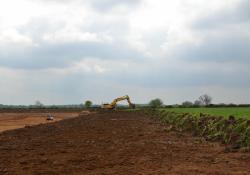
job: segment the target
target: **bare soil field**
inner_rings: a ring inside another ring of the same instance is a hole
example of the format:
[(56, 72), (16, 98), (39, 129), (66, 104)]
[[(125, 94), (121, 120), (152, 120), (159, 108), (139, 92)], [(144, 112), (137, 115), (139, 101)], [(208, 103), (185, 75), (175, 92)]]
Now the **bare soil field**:
[(183, 133), (172, 131), (168, 131), (168, 127), (150, 118), (139, 112), (120, 112), (100, 112), (87, 115), (80, 115), (80, 117), (66, 119), (61, 121), (33, 126), (2, 132), (0, 136), (0, 174), (19, 175), (56, 175), (60, 174), (89, 175), (174, 175), (231, 175), (246, 175), (250, 174), (250, 154), (241, 152), (229, 153), (225, 153), (225, 147), (218, 143), (208, 142), (201, 138), (191, 136), (189, 133)]
[[(4, 131), (9, 130), (26, 127), (33, 125), (35, 125), (45, 123), (54, 122), (69, 118), (76, 117), (79, 115), (79, 112), (75, 111), (76, 112), (68, 111), (70, 112), (58, 111), (45, 111), (39, 110), (31, 111), (25, 110), (27, 111), (20, 111), (10, 110), (8, 111), (0, 111), (0, 132)], [(49, 114), (53, 116), (55, 120), (51, 121), (47, 121), (46, 119)]]

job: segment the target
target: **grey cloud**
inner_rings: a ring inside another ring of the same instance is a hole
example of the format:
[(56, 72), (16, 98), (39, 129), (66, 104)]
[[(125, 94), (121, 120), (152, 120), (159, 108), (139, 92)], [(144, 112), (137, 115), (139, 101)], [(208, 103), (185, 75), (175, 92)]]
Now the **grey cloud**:
[[(40, 46), (36, 47), (30, 48), (24, 48), (21, 46), (15, 49), (12, 44), (9, 48), (0, 48), (0, 66), (5, 67), (17, 68), (24, 69), (26, 68), (31, 69), (40, 69), (54, 67), (64, 67), (68, 66), (73, 62), (78, 61), (85, 57), (96, 57), (102, 59), (127, 59), (136, 61), (144, 59), (142, 55), (123, 40), (122, 36), (123, 37), (129, 29), (128, 26), (128, 22), (123, 20), (121, 21), (108, 21), (108, 22), (99, 19), (94, 21), (91, 25), (87, 26), (80, 26), (80, 30), (84, 32), (90, 31), (94, 33), (106, 33), (115, 39), (111, 42), (80, 42), (78, 41), (66, 43), (56, 43), (52, 44), (43, 40), (42, 36), (47, 33), (53, 33), (58, 30), (60, 31), (62, 29), (66, 26), (66, 22), (55, 22), (47, 18), (34, 18), (28, 23), (22, 26), (18, 26), (18, 31), (22, 34), (31, 38), (36, 43)], [(8, 49), (9, 54), (5, 54)]]
[(243, 23), (249, 24), (250, 20), (250, 1), (246, 0), (240, 0), (236, 6), (235, 4), (235, 7), (218, 11), (208, 15), (204, 17), (205, 16), (200, 17), (197, 21), (192, 24), (194, 25), (192, 25), (194, 29), (202, 30), (208, 30), (212, 28), (217, 28), (222, 27), (226, 25), (235, 25), (235, 23), (237, 23), (241, 25), (245, 24)]
[(224, 36), (217, 36), (215, 37), (211, 36), (205, 37), (202, 43), (203, 44), (197, 45), (199, 46), (193, 45), (185, 45), (181, 47), (178, 48), (179, 52), (174, 52), (173, 55), (174, 56), (181, 59), (192, 61), (201, 61), (206, 62), (213, 61), (220, 62), (235, 61), (245, 63), (250, 63), (250, 38), (244, 38), (244, 36), (233, 36), (228, 35)]
[[(174, 88), (179, 87), (194, 86), (198, 87), (203, 86), (208, 86), (212, 85), (216, 86), (235, 87), (250, 87), (250, 81), (246, 81), (246, 77), (250, 77), (250, 72), (244, 72), (244, 77), (243, 74), (240, 70), (236, 73), (232, 72), (224, 72), (220, 70), (215, 71), (211, 68), (211, 72), (203, 71), (195, 71), (195, 70), (188, 72), (188, 73), (179, 69), (172, 70), (164, 69), (164, 64), (170, 64), (168, 63), (162, 63), (160, 67), (156, 70), (152, 67), (148, 67), (147, 71), (142, 74), (135, 73), (132, 69), (131, 72), (112, 75), (107, 75), (109, 76), (105, 78), (110, 78), (116, 82), (119, 82), (120, 84), (124, 84), (124, 86), (134, 85), (137, 86), (155, 88), (161, 88), (168, 87)], [(122, 79), (119, 77), (123, 77)]]
[[(0, 54), (0, 65), (2, 66), (14, 68), (33, 69), (39, 69), (55, 67), (65, 67), (71, 64), (72, 62), (77, 61), (86, 57), (96, 57), (102, 59), (122, 59), (139, 60), (143, 59), (140, 53), (124, 45), (117, 43), (111, 44), (103, 43), (105, 44), (97, 43), (86, 42), (84, 43), (80, 43), (58, 44), (49, 44), (43, 45), (37, 48), (30, 49), (23, 53), (16, 53), (14, 52), (6, 56)], [(0, 53), (4, 52), (0, 50)]]
[(208, 62), (212, 61), (219, 62), (225, 62), (232, 61), (250, 64), (250, 32), (249, 34), (250, 26), (250, 1), (242, 0), (233, 8), (223, 10), (209, 15), (205, 17), (201, 17), (196, 21), (193, 22), (191, 29), (195, 37), (201, 40), (200, 44), (198, 45), (185, 44), (178, 47), (178, 51), (175, 51), (172, 56), (181, 59), (192, 61)]
[(88, 4), (95, 9), (101, 12), (107, 12), (113, 8), (119, 5), (124, 5), (130, 7), (138, 5), (141, 1), (142, 0), (37, 0), (41, 2), (52, 3), (50, 2), (57, 3), (64, 3), (79, 2), (83, 4)]
[[(53, 18), (44, 17), (37, 17), (32, 19), (27, 23), (17, 28), (19, 33), (29, 37), (40, 46), (39, 47), (29, 48), (23, 48), (21, 45), (19, 49), (12, 46), (3, 48), (0, 48), (0, 66), (5, 67), (28, 69), (40, 69), (52, 67), (64, 67), (69, 65), (73, 62), (77, 61), (85, 57), (97, 57), (101, 59), (121, 59), (142, 60), (144, 56), (135, 49), (129, 46), (123, 38), (129, 30), (129, 25), (127, 20), (122, 18), (118, 20), (106, 21), (100, 18), (91, 19), (92, 22), (87, 25), (83, 22), (82, 26), (78, 26), (81, 31), (86, 32), (91, 31), (91, 33), (105, 33), (114, 38), (114, 41), (110, 43), (84, 42), (77, 42), (52, 44), (48, 43), (42, 39), (42, 36), (47, 33), (52, 33), (59, 31), (67, 26), (66, 21), (54, 21)], [(106, 0), (102, 1), (92, 0), (81, 1), (83, 2), (87, 2), (98, 8), (105, 10), (114, 6), (121, 4), (129, 5), (136, 4), (140, 1), (138, 0), (123, 0), (119, 1), (113, 0)], [(60, 3), (65, 2), (74, 2), (68, 0), (60, 1), (54, 0), (52, 1)], [(5, 54), (6, 50), (9, 50), (9, 54)]]
[(113, 8), (118, 5), (132, 6), (134, 6), (138, 4), (139, 4), (140, 0), (101, 0), (103, 1), (97, 0), (93, 0), (89, 1), (92, 6), (97, 9), (101, 11), (107, 11)]
[(100, 18), (96, 19), (95, 19), (92, 25), (82, 27), (82, 30), (93, 31), (91, 32), (97, 33), (101, 32), (106, 33), (112, 35), (112, 37), (119, 40), (126, 36), (129, 30), (129, 26), (128, 21), (124, 19), (120, 19), (116, 21), (107, 22), (102, 19), (98, 19)]

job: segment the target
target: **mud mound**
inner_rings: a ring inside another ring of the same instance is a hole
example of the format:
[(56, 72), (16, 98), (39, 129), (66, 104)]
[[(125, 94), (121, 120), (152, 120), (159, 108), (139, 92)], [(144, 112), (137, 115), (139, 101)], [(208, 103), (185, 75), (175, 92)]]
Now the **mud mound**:
[(53, 175), (60, 174), (108, 175), (155, 174), (159, 175), (170, 174), (181, 174), (185, 175), (206, 174), (250, 174), (250, 155), (243, 153), (224, 153), (224, 148), (216, 143), (208, 142), (200, 138), (193, 137), (187, 134), (170, 131), (164, 126), (157, 122), (150, 119), (143, 114), (138, 112), (103, 112), (94, 114), (81, 116), (77, 118), (69, 119), (58, 122), (29, 127), (5, 132), (0, 135), (0, 174), (20, 175), (39, 174)]

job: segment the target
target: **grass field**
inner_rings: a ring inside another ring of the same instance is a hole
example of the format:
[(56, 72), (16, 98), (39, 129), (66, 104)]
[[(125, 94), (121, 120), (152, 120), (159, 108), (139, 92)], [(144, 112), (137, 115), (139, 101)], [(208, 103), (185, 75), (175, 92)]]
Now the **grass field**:
[(163, 110), (170, 111), (171, 111), (179, 113), (190, 113), (198, 115), (201, 113), (209, 114), (218, 116), (222, 116), (227, 117), (230, 115), (232, 115), (239, 118), (249, 118), (250, 120), (250, 107), (228, 107), (224, 108), (220, 107), (222, 108), (168, 108)]

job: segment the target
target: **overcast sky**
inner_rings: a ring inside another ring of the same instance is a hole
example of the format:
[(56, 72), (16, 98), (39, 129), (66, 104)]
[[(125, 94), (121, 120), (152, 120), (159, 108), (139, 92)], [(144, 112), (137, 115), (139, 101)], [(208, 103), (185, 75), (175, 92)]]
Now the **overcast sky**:
[(205, 93), (213, 97), (213, 103), (250, 103), (250, 0), (125, 0), (9, 0), (0, 2), (0, 104), (33, 104), (37, 99), (46, 104), (78, 104), (88, 99), (98, 104), (105, 102), (109, 102), (114, 98), (128, 94), (135, 103), (147, 103), (151, 98), (159, 97), (167, 104), (181, 103), (186, 100), (194, 101), (201, 95)]

